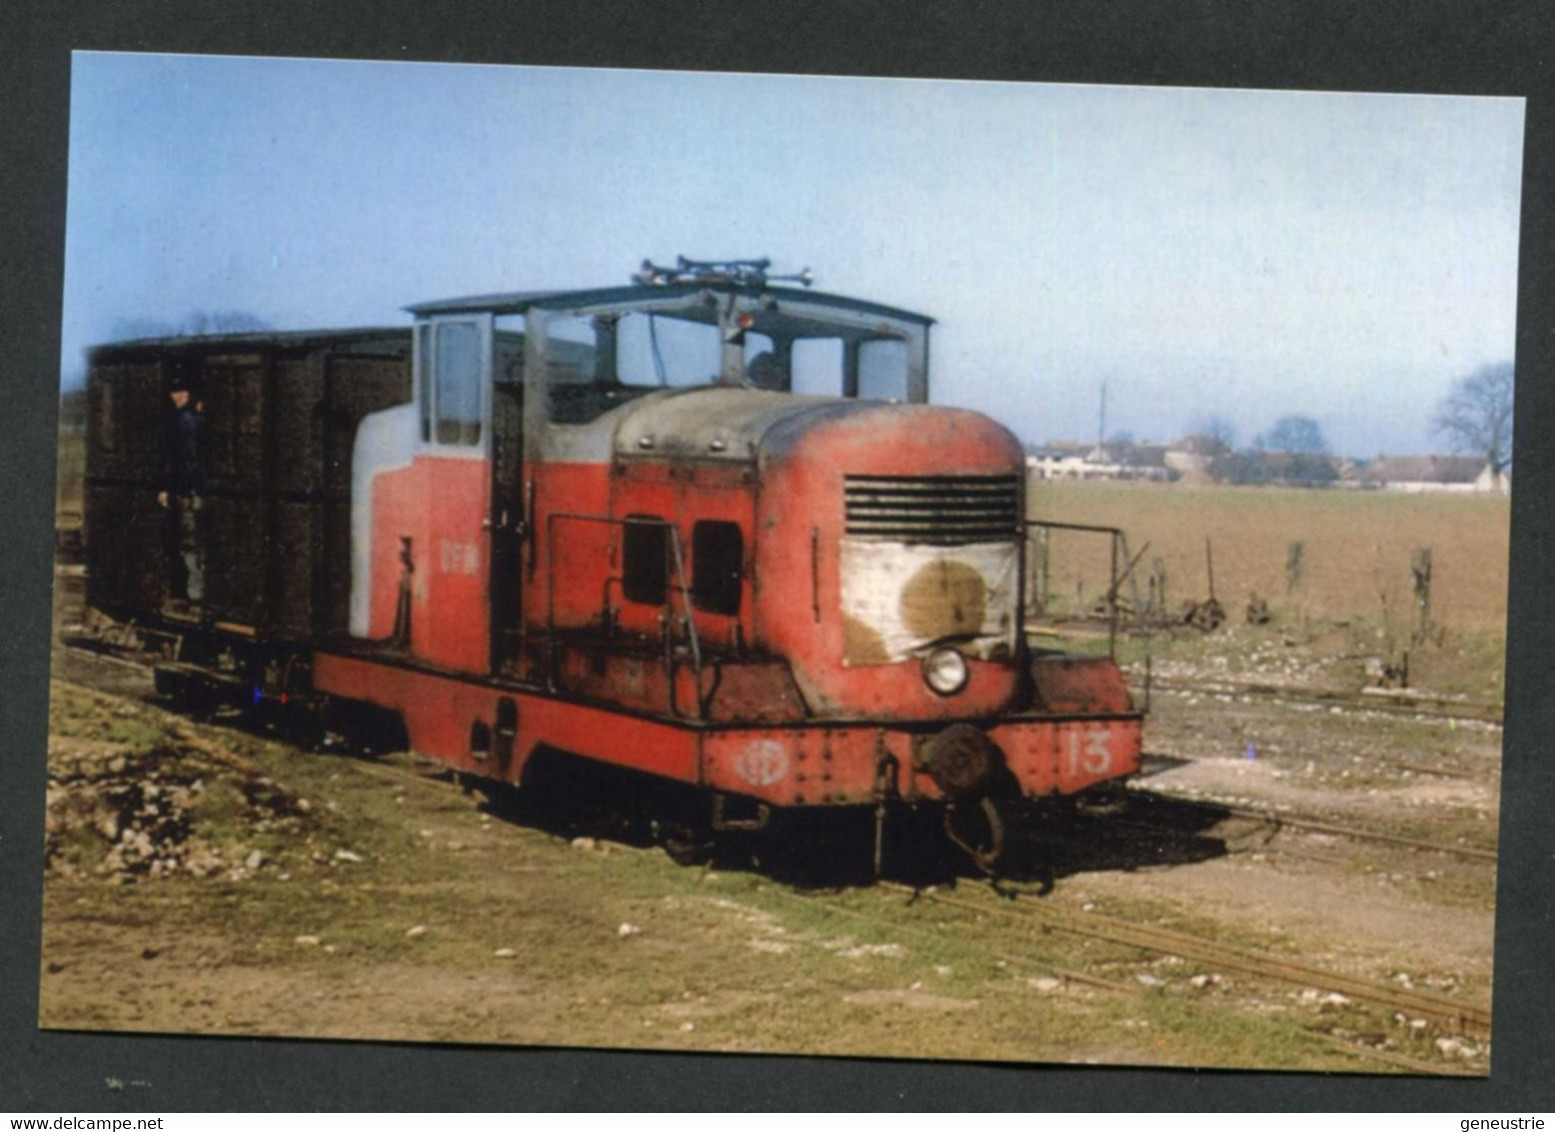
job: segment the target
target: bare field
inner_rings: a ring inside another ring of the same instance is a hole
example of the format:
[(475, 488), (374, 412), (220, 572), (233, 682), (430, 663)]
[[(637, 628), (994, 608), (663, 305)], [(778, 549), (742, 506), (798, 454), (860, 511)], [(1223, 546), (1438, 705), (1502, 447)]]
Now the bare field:
[[(1504, 633), (1508, 580), (1509, 502), (1506, 498), (1365, 491), (1032, 481), (1029, 508), (1031, 518), (1121, 527), (1134, 554), (1149, 544), (1136, 572), (1143, 593), (1155, 558), (1165, 564), (1169, 608), (1208, 597), (1205, 539), (1212, 544), (1216, 597), (1236, 616), (1253, 593), (1298, 615), (1330, 618), (1359, 616), (1407, 633), (1415, 622), (1411, 559), (1416, 549), (1429, 548), (1432, 558), (1431, 619), (1450, 630)], [(1105, 590), (1108, 571), (1105, 542), (1069, 535), (1054, 543), (1052, 593), (1066, 598), (1080, 590), (1093, 597)], [(1299, 576), (1293, 585), (1287, 570), (1295, 543), (1301, 544)]]

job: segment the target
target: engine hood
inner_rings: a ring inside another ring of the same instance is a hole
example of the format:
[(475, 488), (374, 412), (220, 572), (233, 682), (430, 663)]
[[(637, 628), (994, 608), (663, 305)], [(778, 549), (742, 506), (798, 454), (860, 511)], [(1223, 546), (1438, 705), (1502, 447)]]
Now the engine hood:
[(835, 434), (855, 442), (873, 437), (875, 444), (915, 440), (933, 445), (975, 434), (1019, 455), (1018, 442), (1000, 426), (976, 413), (944, 407), (789, 394), (739, 388), (701, 388), (650, 395), (622, 409), (613, 432), (613, 454), (616, 459), (667, 459), (770, 463), (808, 445), (806, 439)]
[(768, 434), (781, 425), (785, 433), (804, 430), (805, 423), (875, 410), (889, 406), (834, 397), (803, 396), (740, 388), (702, 388), (672, 391), (643, 398), (623, 410), (614, 433), (614, 455), (618, 458), (661, 458), (742, 462), (755, 461)]

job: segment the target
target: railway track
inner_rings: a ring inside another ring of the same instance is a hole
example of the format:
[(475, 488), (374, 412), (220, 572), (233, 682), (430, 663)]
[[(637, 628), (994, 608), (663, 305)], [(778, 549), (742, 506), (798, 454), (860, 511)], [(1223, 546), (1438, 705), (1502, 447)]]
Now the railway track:
[[(1425, 852), (1436, 852), (1493, 863), (1499, 859), (1494, 848), (1444, 843), (1352, 826), (1228, 802), (1206, 801), (1133, 789), (1129, 797), (1151, 804), (1187, 808), (1222, 817), (1234, 817), (1260, 822), (1275, 830), (1292, 829), (1341, 837), (1351, 840), (1395, 845)], [(62, 645), (66, 653), (90, 665), (103, 665), (127, 676), (131, 673), (146, 674), (147, 680), (141, 695), (150, 695), (149, 664), (145, 658), (127, 658), (81, 645)], [(1175, 836), (1182, 836), (1183, 832), (1164, 822), (1153, 822), (1132, 814), (1129, 818), (1113, 820)]]
[(1175, 694), (1244, 697), (1391, 714), (1478, 721), (1499, 725), (1503, 723), (1503, 705), (1479, 701), (1460, 700), (1402, 689), (1377, 689), (1347, 690), (1306, 688), (1252, 681), (1215, 680), (1189, 681), (1155, 676), (1150, 681), (1151, 691)]
[(921, 891), (893, 882), (882, 882), (882, 887), (976, 914), (992, 914), (1023, 919), (1037, 929), (1062, 931), (1180, 958), (1216, 968), (1334, 993), (1435, 1022), (1446, 1032), (1485, 1040), (1491, 1033), (1490, 1009), (1434, 993), (1405, 989), (1325, 970), (1288, 959), (1157, 926), (1134, 923), (1096, 913), (1063, 908), (1056, 905), (954, 897), (931, 891)]
[[(1481, 1072), (1449, 1062), (1427, 1060), (1316, 1030), (1306, 1030), (1307, 1037), (1329, 1048), (1358, 1059), (1385, 1064), (1420, 1075), (1463, 1077), (1481, 1077)], [(1122, 997), (1137, 998), (1147, 993), (1144, 987), (1136, 983), (1105, 978), (1039, 960), (1007, 950), (1000, 949), (989, 952), (1001, 965), (1029, 972), (1037, 972), (1059, 981)], [(937, 926), (875, 914), (864, 909), (828, 904), (828, 913), (865, 925), (887, 935), (903, 932), (931, 943), (942, 937), (942, 929)], [(952, 908), (982, 912), (983, 906), (973, 901), (961, 901), (929, 891), (883, 881), (878, 887), (889, 892), (910, 894), (910, 901), (927, 900)], [(787, 898), (813, 906), (816, 898), (785, 891)], [(1217, 1007), (1201, 1003), (1200, 1009), (1213, 1012)], [(1384, 985), (1378, 985), (1383, 992), (1392, 991)]]
[[(1131, 799), (1147, 800), (1145, 804), (1186, 808), (1221, 817), (1231, 817), (1260, 822), (1276, 830), (1290, 829), (1341, 837), (1351, 840), (1398, 846), (1424, 852), (1434, 852), (1493, 863), (1499, 859), (1495, 848), (1439, 842), (1294, 815), (1270, 809), (1225, 802), (1207, 801), (1132, 789), (1128, 794)], [(1178, 832), (1168, 824), (1131, 817), (1125, 820), (1132, 824), (1169, 833)]]

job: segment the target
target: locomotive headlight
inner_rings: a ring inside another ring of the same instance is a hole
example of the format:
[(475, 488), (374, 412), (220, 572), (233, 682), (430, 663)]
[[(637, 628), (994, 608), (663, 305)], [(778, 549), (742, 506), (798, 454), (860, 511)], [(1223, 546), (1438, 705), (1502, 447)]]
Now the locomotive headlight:
[(923, 664), (923, 673), (925, 681), (934, 692), (943, 696), (953, 695), (965, 688), (969, 675), (967, 662), (960, 652), (953, 648), (945, 647), (934, 650), (925, 657)]

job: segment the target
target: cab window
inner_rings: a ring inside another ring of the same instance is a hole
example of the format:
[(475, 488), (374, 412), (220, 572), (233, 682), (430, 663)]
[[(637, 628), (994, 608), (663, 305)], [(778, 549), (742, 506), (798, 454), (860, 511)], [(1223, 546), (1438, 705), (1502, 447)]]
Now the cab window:
[(418, 327), (417, 359), (420, 372), (420, 405), (421, 437), (424, 442), (464, 447), (480, 445), (482, 437), (482, 326), (474, 320), (447, 320), (428, 323)]
[(836, 396), (843, 392), (844, 358), (844, 346), (841, 338), (808, 338), (794, 341), (792, 348), (792, 389), (794, 393)]
[(900, 339), (872, 339), (860, 343), (858, 353), (858, 397), (864, 399), (906, 401), (908, 397), (908, 345)]

